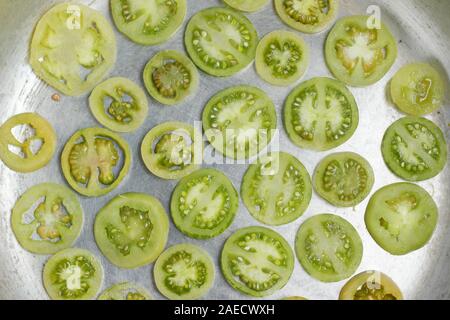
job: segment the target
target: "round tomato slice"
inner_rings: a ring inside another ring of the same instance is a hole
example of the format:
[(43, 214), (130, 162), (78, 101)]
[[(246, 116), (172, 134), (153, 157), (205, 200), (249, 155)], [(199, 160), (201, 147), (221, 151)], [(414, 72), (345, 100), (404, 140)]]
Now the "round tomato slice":
[(221, 260), (221, 268), (227, 282), (235, 289), (245, 294), (256, 297), (268, 296), (283, 288), (291, 277), (294, 266), (294, 255), (290, 246), (284, 238), (276, 232), (267, 228), (261, 227), (248, 227), (239, 230), (232, 235), (226, 242), (222, 251)]
[(239, 195), (231, 182), (224, 174), (217, 170), (213, 169), (203, 169), (197, 171), (182, 179), (174, 191), (171, 202), (171, 213), (175, 224), (180, 231), (193, 238), (200, 239), (207, 239), (215, 237), (221, 234), (230, 226), (233, 221), (239, 205)]
[(279, 153), (271, 153), (259, 159), (257, 163), (250, 165), (243, 179), (241, 190), (242, 198), (248, 210), (254, 218), (263, 223), (270, 225), (280, 225), (287, 224), (296, 220), (305, 212), (310, 202), (312, 194), (311, 178), (308, 172), (301, 162), (293, 156), (287, 153), (281, 152)]
[(338, 12), (339, 3), (338, 0), (275, 0), (274, 2), (277, 13), (283, 22), (295, 29), (301, 32), (310, 33), (317, 33), (322, 31), (327, 28), (330, 23), (334, 20)]
[(320, 162), (315, 171), (314, 178), (314, 187), (317, 193), (324, 199), (333, 205), (339, 207), (352, 207), (362, 202), (369, 194), (373, 186), (375, 178), (373, 170), (369, 162), (358, 154), (349, 152), (330, 154)]
[(434, 201), (427, 191), (417, 185), (409, 183), (396, 183), (384, 187), (376, 192), (370, 200), (365, 213), (365, 221), (367, 229), (375, 241), (379, 245), (385, 250), (394, 255), (403, 255), (419, 249), (426, 245), (431, 238), (437, 225), (438, 217), (438, 209)]
[(52, 126), (43, 118), (37, 114), (33, 113), (24, 113), (12, 117), (0, 126), (0, 158), (8, 168), (17, 172), (24, 173), (33, 172), (44, 167), (49, 163), (53, 156), (56, 148), (57, 140), (56, 134)]
[(13, 231), (18, 241), (23, 248), (33, 253), (40, 254), (52, 254), (69, 247), (76, 241), (80, 234), (83, 226), (83, 211), (78, 200), (73, 192), (66, 187), (51, 183), (37, 185), (27, 190), (16, 203), (12, 211), (11, 223)]
[(157, 126), (151, 130), (145, 137), (142, 143), (141, 148), (142, 159), (150, 172), (163, 179), (174, 180), (180, 179), (198, 169), (202, 162), (203, 152), (203, 142), (201, 133), (197, 132), (192, 126), (179, 122), (168, 122)]
[(169, 220), (166, 212), (160, 201), (150, 195), (135, 193), (128, 193), (117, 196), (113, 199), (104, 207), (99, 211), (95, 219), (94, 230), (95, 239), (101, 251), (113, 264), (122, 268), (132, 269), (146, 265), (155, 261), (164, 249), (167, 242), (169, 230)]
[(307, 273), (317, 280), (324, 282), (338, 282), (351, 276), (358, 268), (362, 258), (363, 251), (363, 247), (361, 239), (357, 231), (348, 221), (335, 215), (329, 214), (321, 214), (312, 217), (305, 221), (299, 228), (296, 239), (295, 244), (297, 256), (301, 264)]
[(48, 260), (44, 267), (43, 276), (43, 280), (44, 286), (50, 298), (54, 300), (90, 300), (96, 297), (100, 290), (103, 282), (104, 274), (102, 265), (96, 257), (89, 251), (81, 249), (73, 248), (71, 249), (66, 249), (57, 253)]
[(147, 45), (156, 45), (167, 41), (178, 31), (184, 21), (187, 10), (186, 0), (110, 0), (112, 15), (117, 28), (130, 39), (138, 44)]
[(261, 9), (267, 5), (269, 0), (224, 0), (225, 3), (229, 6), (235, 9), (246, 12), (253, 12), (261, 10)]
[(152, 300), (152, 296), (150, 294), (146, 289), (139, 285), (134, 283), (130, 283), (126, 282), (127, 283), (121, 283), (114, 285), (105, 291), (99, 296), (98, 300), (114, 300), (118, 301), (125, 300), (138, 300), (136, 301), (145, 300)]
[(289, 300), (295, 301), (297, 300), (302, 301), (309, 300), (305, 298), (300, 296), (291, 296), (289, 297), (284, 298), (281, 300), (286, 300), (291, 301)]
[(190, 244), (180, 244), (167, 249), (158, 259), (154, 267), (154, 277), (156, 285), (161, 294), (172, 300), (196, 300), (207, 294), (213, 285), (215, 278), (215, 267), (213, 261), (208, 253), (201, 248)]
[(353, 135), (359, 123), (359, 114), (358, 107), (354, 98), (350, 91), (340, 82), (329, 78), (314, 78), (301, 84), (291, 92), (286, 101), (284, 111), (284, 124), (289, 137), (293, 143), (302, 148), (320, 151), (325, 151), (338, 147), (350, 139)]
[(197, 69), (188, 57), (177, 51), (171, 50), (167, 50), (158, 53), (147, 63), (143, 75), (146, 88), (152, 97), (161, 103), (167, 105), (174, 105), (181, 102), (191, 95), (198, 89), (199, 81), (199, 77)]
[(215, 95), (208, 103), (203, 112), (203, 125), (206, 136), (213, 147), (225, 156), (233, 159), (247, 159), (258, 154), (268, 146), (272, 139), (277, 126), (277, 117), (274, 104), (265, 92), (255, 87), (247, 86), (236, 86), (224, 90)]
[(89, 103), (91, 111), (96, 119), (103, 125), (112, 131), (121, 132), (131, 132), (137, 130), (144, 122), (148, 113), (148, 102), (144, 91), (136, 84), (130, 80), (118, 77), (109, 79), (96, 87), (93, 91), (89, 99)]
[(380, 80), (390, 69), (394, 63), (397, 57), (397, 43), (387, 26), (381, 23), (381, 29), (373, 28), (368, 28), (369, 16), (350, 16), (339, 20), (329, 34), (326, 41), (325, 50), (326, 63), (333, 74), (336, 78), (351, 86), (361, 87), (365, 87), (373, 84)]
[(387, 130), (384, 136), (381, 148), (384, 160), (391, 171), (399, 177), (408, 181), (423, 181), (434, 177), (440, 173), (444, 168), (448, 159), (447, 144), (441, 129), (431, 121), (424, 118), (410, 117), (405, 117), (392, 124)]
[(281, 86), (287, 86), (299, 80), (305, 73), (309, 64), (310, 59), (309, 48), (303, 39), (295, 33), (283, 30), (278, 30), (268, 34), (259, 42), (256, 53), (256, 69), (259, 75), (266, 81), (271, 84)]
[(44, 15), (37, 25), (32, 39), (30, 51), (30, 63), (37, 76), (56, 89), (69, 96), (79, 96), (89, 91), (104, 78), (114, 65), (116, 60), (116, 42), (115, 35), (108, 21), (98, 12), (82, 5), (69, 3), (63, 3), (55, 6)]
[(131, 152), (128, 143), (122, 138), (116, 134), (105, 129), (97, 128), (88, 128), (77, 131), (67, 142), (62, 153), (61, 160), (62, 171), (67, 181), (74, 190), (83, 195), (90, 197), (96, 197), (104, 195), (110, 192), (116, 188), (126, 176), (131, 166)]
[(339, 297), (340, 300), (403, 300), (402, 292), (393, 280), (383, 273), (376, 271), (365, 271), (355, 276), (348, 281), (341, 290)]
[(445, 94), (445, 90), (444, 81), (439, 72), (429, 65), (424, 63), (413, 63), (405, 66), (399, 70), (393, 78), (390, 85), (391, 98), (397, 107), (402, 111), (408, 114), (416, 116), (420, 116), (428, 114), (440, 108), (444, 102)]
[(234, 10), (226, 8), (215, 7), (203, 10), (194, 15), (187, 27), (185, 35), (185, 43), (187, 51), (193, 61), (200, 69), (213, 76), (224, 77), (233, 75), (245, 68), (254, 60), (258, 39), (258, 35), (252, 23), (245, 16)]

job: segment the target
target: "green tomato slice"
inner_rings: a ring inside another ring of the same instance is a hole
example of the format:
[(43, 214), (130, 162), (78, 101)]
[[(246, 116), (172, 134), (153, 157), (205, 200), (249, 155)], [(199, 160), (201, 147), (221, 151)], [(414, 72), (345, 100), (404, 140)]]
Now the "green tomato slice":
[(424, 63), (413, 63), (405, 66), (399, 70), (393, 78), (390, 85), (391, 98), (395, 104), (401, 111), (414, 116), (420, 116), (429, 114), (440, 108), (444, 102), (445, 94), (445, 90), (444, 81), (439, 72), (429, 65)]
[(160, 201), (153, 197), (145, 194), (135, 193), (128, 193), (117, 196), (113, 199), (104, 207), (99, 211), (95, 219), (94, 230), (95, 239), (100, 249), (110, 262), (119, 267), (124, 268), (131, 269), (143, 266), (148, 264), (154, 262), (164, 249), (167, 242), (169, 230), (169, 220), (166, 212)]
[(37, 185), (27, 190), (16, 203), (12, 211), (11, 221), (12, 229), (18, 241), (22, 247), (30, 252), (38, 254), (53, 254), (69, 247), (76, 241), (80, 234), (83, 226), (83, 210), (75, 194), (69, 189), (61, 185), (50, 183), (46, 183)]
[(156, 285), (161, 294), (172, 300), (196, 300), (207, 294), (213, 285), (215, 278), (215, 267), (213, 261), (208, 253), (201, 248), (190, 244), (180, 244), (171, 247), (161, 254), (154, 266), (154, 277)]
[(100, 290), (103, 282), (104, 274), (103, 267), (97, 258), (89, 251), (75, 248), (74, 248), (66, 249), (57, 253), (48, 260), (44, 267), (43, 274), (43, 280), (44, 286), (50, 298), (54, 300), (90, 300), (96, 297)]
[(247, 159), (258, 154), (268, 146), (272, 139), (277, 126), (277, 117), (275, 107), (273, 103), (266, 93), (256, 87), (248, 86), (236, 86), (224, 90), (215, 95), (208, 103), (203, 112), (203, 125), (206, 136), (212, 146), (226, 157), (237, 159)]
[(36, 26), (31, 43), (30, 54), (30, 63), (37, 76), (56, 89), (69, 96), (79, 96), (89, 91), (104, 78), (114, 65), (116, 60), (116, 42), (115, 35), (109, 23), (101, 13), (83, 5), (70, 3), (63, 3), (55, 6), (44, 15)]
[(49, 122), (36, 113), (23, 113), (14, 116), (7, 120), (4, 124), (0, 126), (0, 160), (9, 168), (17, 172), (24, 173), (33, 172), (42, 168), (48, 164), (52, 158), (56, 149), (57, 139), (55, 131)]
[(309, 48), (303, 39), (295, 33), (283, 30), (277, 30), (268, 34), (259, 42), (256, 53), (256, 69), (261, 78), (271, 84), (281, 86), (287, 86), (299, 80), (305, 73), (309, 65), (310, 57)]
[(114, 300), (118, 301), (127, 300), (131, 301), (134, 300), (138, 301), (145, 300), (151, 300), (153, 299), (151, 295), (148, 290), (137, 284), (125, 282), (126, 283), (121, 283), (114, 285), (108, 289), (103, 292), (98, 298), (98, 300)]
[(338, 282), (351, 276), (357, 269), (362, 259), (363, 247), (361, 239), (356, 229), (346, 220), (338, 216), (331, 214), (320, 214), (307, 219), (300, 227), (296, 237), (295, 244), (297, 256), (304, 270), (314, 278), (323, 282)]
[(252, 23), (245, 16), (234, 10), (226, 8), (215, 7), (202, 10), (193, 16), (187, 27), (185, 35), (185, 45), (188, 53), (195, 64), (205, 72), (211, 75), (219, 77), (225, 77), (233, 75), (245, 68), (254, 60), (258, 39), (258, 35)]
[(365, 221), (367, 229), (377, 244), (388, 252), (394, 255), (404, 255), (421, 248), (426, 245), (431, 238), (437, 225), (438, 217), (438, 208), (429, 193), (419, 186), (411, 183), (396, 183), (384, 187), (376, 192), (370, 200), (365, 213)]
[(239, 205), (239, 195), (230, 180), (220, 171), (213, 169), (203, 169), (197, 171), (182, 179), (175, 189), (171, 201), (171, 213), (175, 224), (180, 231), (193, 238), (200, 239), (207, 239), (215, 237), (221, 234), (230, 226), (233, 221)]
[(362, 202), (369, 194), (373, 186), (375, 178), (373, 170), (369, 162), (358, 154), (349, 152), (331, 154), (323, 159), (316, 168), (313, 181), (316, 192), (324, 199), (333, 205), (339, 207), (352, 207)]
[(96, 197), (104, 195), (110, 192), (116, 188), (126, 176), (131, 166), (131, 151), (127, 142), (118, 135), (106, 129), (98, 128), (88, 128), (77, 131), (68, 141), (62, 151), (61, 162), (62, 170), (65, 177), (70, 186), (79, 193), (88, 197)]
[(146, 88), (152, 97), (161, 103), (167, 105), (174, 105), (180, 103), (195, 92), (198, 88), (199, 82), (199, 77), (197, 69), (188, 57), (178, 51), (172, 50), (167, 50), (158, 53), (148, 62), (145, 68), (143, 76)]
[(281, 225), (291, 223), (300, 217), (306, 210), (309, 205), (312, 194), (311, 178), (308, 172), (302, 163), (297, 158), (287, 153), (282, 152), (278, 153), (271, 153), (259, 159), (257, 163), (251, 164), (244, 176), (241, 189), (242, 198), (247, 208), (253, 217), (259, 221), (268, 225)]
[(403, 296), (401, 291), (395, 282), (385, 274), (377, 271), (365, 271), (355, 276), (348, 281), (340, 291), (339, 300), (403, 300)]
[(392, 172), (401, 178), (408, 181), (421, 181), (429, 179), (439, 174), (444, 168), (447, 162), (447, 145), (443, 133), (440, 128), (431, 121), (424, 118), (412, 117), (404, 117), (391, 125), (387, 130), (384, 136), (381, 148), (384, 160), (387, 165)]
[(338, 0), (275, 0), (274, 3), (276, 11), (283, 22), (289, 26), (301, 32), (308, 33), (317, 33), (326, 29), (335, 18), (338, 12), (339, 6)]
[(286, 101), (284, 111), (284, 124), (288, 135), (294, 144), (302, 148), (320, 151), (325, 151), (338, 147), (350, 139), (353, 135), (359, 123), (359, 112), (358, 107), (354, 98), (350, 91), (340, 82), (329, 78), (314, 78), (301, 84), (291, 92)]
[(97, 120), (99, 122), (110, 130), (123, 133), (136, 131), (144, 122), (148, 113), (148, 102), (144, 91), (136, 84), (132, 81), (125, 78), (118, 77), (109, 79), (96, 87), (90, 96), (89, 101), (90, 108), (92, 113)]
[(150, 172), (163, 179), (174, 180), (180, 179), (198, 169), (202, 162), (203, 152), (203, 142), (201, 133), (197, 132), (192, 126), (179, 122), (168, 122), (157, 126), (151, 130), (145, 137), (141, 146), (141, 153), (144, 163)]
[(255, 12), (260, 10), (267, 5), (269, 0), (223, 0), (226, 4), (234, 9), (246, 12)]
[(167, 41), (178, 31), (185, 19), (187, 10), (186, 0), (111, 0), (110, 2), (112, 15), (117, 28), (123, 34), (136, 43), (144, 45), (156, 45)]
[(222, 251), (221, 260), (221, 268), (227, 282), (235, 289), (245, 294), (256, 297), (268, 296), (283, 288), (291, 277), (294, 266), (294, 255), (291, 248), (285, 239), (281, 235), (274, 231), (263, 227), (248, 227), (239, 230), (232, 235), (226, 242)]
[(369, 16), (350, 16), (339, 20), (329, 34), (326, 41), (325, 50), (326, 63), (335, 77), (348, 85), (359, 87), (365, 87), (373, 84), (379, 81), (390, 69), (394, 63), (397, 57), (397, 43), (387, 26), (381, 23), (381, 29), (373, 28), (368, 29)]

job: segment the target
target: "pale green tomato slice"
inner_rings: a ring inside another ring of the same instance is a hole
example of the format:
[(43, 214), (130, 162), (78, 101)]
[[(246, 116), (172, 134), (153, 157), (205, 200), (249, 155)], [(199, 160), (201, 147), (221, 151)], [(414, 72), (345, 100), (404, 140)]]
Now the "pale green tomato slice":
[(433, 112), (441, 107), (444, 101), (445, 95), (445, 88), (444, 81), (440, 73), (431, 66), (424, 63), (413, 63), (405, 66), (398, 71), (391, 81), (390, 87), (391, 97), (396, 106), (402, 111), (413, 116), (422, 116)]
[(262, 157), (256, 163), (251, 165), (244, 176), (241, 189), (241, 193), (243, 201), (249, 211), (254, 218), (263, 223), (270, 225), (280, 225), (287, 224), (296, 220), (305, 212), (310, 202), (312, 194), (312, 188), (310, 175), (302, 163), (295, 157), (287, 153), (281, 152), (277, 153), (272, 153)]
[(161, 294), (172, 300), (193, 300), (198, 299), (208, 293), (214, 283), (215, 277), (215, 267), (213, 261), (210, 256), (206, 251), (199, 247), (187, 243), (173, 246), (160, 255), (154, 267), (154, 277), (156, 285)]
[(63, 3), (55, 6), (44, 15), (36, 26), (33, 36), (30, 49), (30, 63), (37, 76), (56, 89), (69, 96), (79, 96), (89, 91), (104, 78), (114, 65), (116, 60), (116, 42), (115, 35), (110, 24), (101, 13), (83, 5), (72, 3)]
[(168, 122), (157, 126), (151, 130), (145, 137), (141, 146), (141, 153), (145, 166), (155, 175), (163, 179), (172, 180), (177, 180), (189, 174), (198, 169), (202, 162), (203, 152), (203, 142), (201, 133), (196, 131), (192, 126), (179, 122)]
[(167, 242), (169, 230), (169, 220), (166, 212), (159, 200), (149, 195), (136, 193), (128, 193), (117, 196), (113, 199), (104, 207), (99, 211), (96, 217), (94, 227), (94, 233), (97, 244), (104, 255), (115, 265), (122, 268), (132, 269), (146, 265), (155, 261), (164, 249)]
[(72, 188), (82, 195), (89, 197), (96, 197), (104, 195), (115, 189), (122, 181), (128, 173), (131, 165), (131, 151), (127, 142), (118, 135), (106, 129), (98, 128), (89, 128), (79, 130), (69, 139), (64, 148), (61, 157), (61, 165), (64, 176)]
[(186, 0), (111, 0), (110, 2), (112, 15), (117, 28), (130, 39), (138, 44), (147, 45), (156, 45), (167, 41), (178, 31), (184, 21), (187, 10)]
[(143, 76), (145, 85), (148, 91), (153, 98), (165, 105), (174, 105), (182, 102), (191, 95), (198, 89), (199, 81), (199, 77), (197, 69), (190, 59), (182, 53), (174, 50), (166, 50), (158, 53), (148, 62), (144, 70)]
[(0, 159), (8, 167), (12, 170), (22, 173), (29, 173), (41, 169), (49, 163), (53, 156), (56, 148), (57, 140), (56, 134), (52, 126), (43, 118), (35, 113), (25, 113), (14, 116), (7, 120), (4, 124), (0, 126)]
[(295, 33), (283, 30), (277, 30), (268, 34), (259, 42), (256, 53), (256, 69), (259, 75), (266, 81), (271, 84), (281, 86), (287, 86), (299, 80), (305, 73), (309, 65), (310, 57), (309, 48), (303, 39)]
[(37, 185), (27, 190), (16, 203), (12, 211), (11, 224), (14, 233), (18, 241), (24, 249), (37, 254), (52, 254), (69, 247), (76, 241), (80, 234), (83, 226), (83, 210), (75, 194), (69, 189), (61, 185), (50, 183), (46, 183)]
[(90, 300), (95, 298), (99, 292), (103, 283), (104, 273), (102, 265), (96, 257), (89, 251), (82, 249), (73, 248), (66, 249), (57, 253), (48, 260), (44, 267), (43, 274), (43, 280), (44, 286), (50, 298), (54, 300)]
[(106, 290), (99, 296), (98, 300), (114, 300), (118, 301), (125, 300), (129, 301), (136, 300), (134, 301), (148, 300), (152, 300), (152, 297), (148, 290), (139, 285), (134, 283), (130, 283), (126, 282), (127, 283), (120, 283), (113, 286)]
[(246, 12), (253, 12), (261, 10), (264, 7), (268, 4), (269, 0), (223, 0), (227, 5), (235, 9)]
[(136, 130), (145, 122), (148, 112), (148, 102), (144, 91), (136, 84), (132, 81), (125, 78), (118, 77), (109, 79), (96, 87), (90, 96), (89, 103), (91, 111), (95, 118), (103, 125), (112, 131), (121, 132), (131, 132)]

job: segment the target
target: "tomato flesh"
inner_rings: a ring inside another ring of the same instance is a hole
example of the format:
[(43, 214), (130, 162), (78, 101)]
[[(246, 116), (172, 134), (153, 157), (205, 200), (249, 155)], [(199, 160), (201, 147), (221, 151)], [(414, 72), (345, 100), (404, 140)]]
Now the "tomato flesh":
[(238, 10), (246, 12), (254, 12), (260, 10), (267, 5), (269, 0), (224, 0), (225, 3), (231, 7)]
[(146, 289), (139, 285), (134, 283), (121, 283), (114, 285), (105, 291), (99, 296), (98, 300), (125, 300), (129, 301), (134, 300), (138, 301), (145, 300), (152, 300), (152, 296), (150, 294)]

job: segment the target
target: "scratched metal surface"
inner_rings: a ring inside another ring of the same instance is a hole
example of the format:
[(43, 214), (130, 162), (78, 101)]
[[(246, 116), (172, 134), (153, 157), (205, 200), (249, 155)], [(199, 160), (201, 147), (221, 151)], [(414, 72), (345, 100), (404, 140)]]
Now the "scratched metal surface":
[[(369, 159), (376, 173), (376, 181), (373, 191), (387, 184), (399, 181), (384, 165), (379, 148), (384, 131), (393, 122), (401, 116), (386, 99), (385, 90), (387, 82), (404, 63), (416, 60), (429, 61), (447, 75), (450, 71), (450, 21), (448, 17), (450, 1), (444, 0), (423, 1), (417, 0), (342, 0), (340, 15), (363, 14), (371, 3), (381, 6), (383, 18), (399, 41), (399, 58), (387, 76), (377, 84), (366, 89), (351, 89), (358, 101), (361, 115), (360, 126), (352, 139), (336, 150), (324, 153), (317, 153), (299, 149), (289, 141), (281, 124), (281, 111), (284, 99), (291, 89), (275, 88), (262, 81), (256, 74), (253, 66), (229, 79), (218, 79), (202, 74), (200, 88), (194, 99), (175, 108), (164, 107), (151, 99), (150, 114), (142, 128), (135, 133), (123, 135), (132, 147), (134, 158), (131, 172), (125, 181), (112, 193), (96, 199), (80, 198), (85, 214), (84, 231), (75, 246), (89, 249), (99, 257), (106, 271), (103, 289), (122, 281), (136, 281), (149, 289), (155, 298), (162, 298), (155, 288), (152, 277), (152, 265), (131, 271), (122, 270), (109, 263), (100, 253), (93, 239), (93, 220), (97, 211), (111, 198), (121, 193), (132, 191), (149, 193), (159, 198), (168, 209), (169, 197), (176, 183), (159, 180), (145, 169), (139, 157), (138, 147), (146, 132), (159, 123), (170, 120), (179, 120), (191, 123), (200, 119), (201, 111), (210, 97), (221, 89), (238, 83), (255, 85), (265, 90), (275, 102), (279, 116), (280, 148), (297, 156), (311, 173), (321, 158), (334, 151), (355, 151)], [(98, 125), (88, 110), (87, 96), (76, 98), (63, 97), (59, 104), (49, 99), (55, 91), (36, 78), (27, 62), (29, 41), (35, 24), (43, 13), (58, 1), (12, 0), (0, 0), (0, 124), (13, 115), (26, 111), (36, 111), (51, 122), (58, 134), (58, 152), (47, 167), (35, 173), (24, 175), (13, 173), (0, 162), (0, 299), (47, 299), (41, 280), (43, 264), (49, 257), (33, 255), (23, 250), (16, 241), (10, 227), (10, 211), (18, 197), (28, 188), (38, 183), (47, 182), (65, 183), (59, 165), (59, 155), (66, 140), (79, 128)], [(358, 229), (364, 244), (364, 256), (358, 272), (373, 268), (387, 273), (396, 281), (408, 299), (450, 299), (450, 186), (448, 166), (438, 177), (419, 184), (432, 194), (440, 209), (440, 220), (436, 231), (430, 243), (422, 249), (402, 257), (391, 256), (375, 244), (365, 228), (363, 217), (367, 200), (353, 209), (336, 209), (314, 195), (310, 207), (302, 217), (289, 225), (275, 228), (293, 245), (297, 229), (306, 218), (318, 213), (330, 212), (345, 217)], [(153, 54), (162, 49), (183, 49), (183, 28), (171, 41), (157, 47), (145, 47), (134, 44), (117, 32), (118, 46), (118, 60), (111, 76), (125, 76), (143, 85), (141, 75), (144, 65)], [(336, 299), (344, 281), (332, 284), (322, 283), (308, 276), (296, 260), (294, 273), (288, 284), (271, 298), (299, 295), (314, 299)], [(223, 243), (232, 232), (244, 226), (257, 225), (241, 203), (237, 217), (230, 229), (214, 240), (198, 241), (186, 238), (171, 224), (169, 245), (184, 242), (194, 243), (206, 249), (217, 263)], [(330, 76), (323, 59), (323, 46), (326, 33), (304, 36), (312, 51), (311, 65), (304, 79), (316, 76)], [(261, 12), (247, 15), (256, 27), (260, 36), (276, 29), (288, 29), (276, 16), (270, 4)], [(216, 281), (207, 298), (214, 299), (240, 299), (247, 298), (228, 286), (218, 267)], [(448, 140), (450, 133), (450, 120), (449, 99), (447, 95), (445, 106), (441, 111), (430, 116), (444, 131)], [(247, 165), (219, 165), (238, 188)], [(200, 9), (221, 4), (220, 0), (189, 0), (188, 18)], [(81, 1), (101, 11), (111, 20), (106, 0)]]

